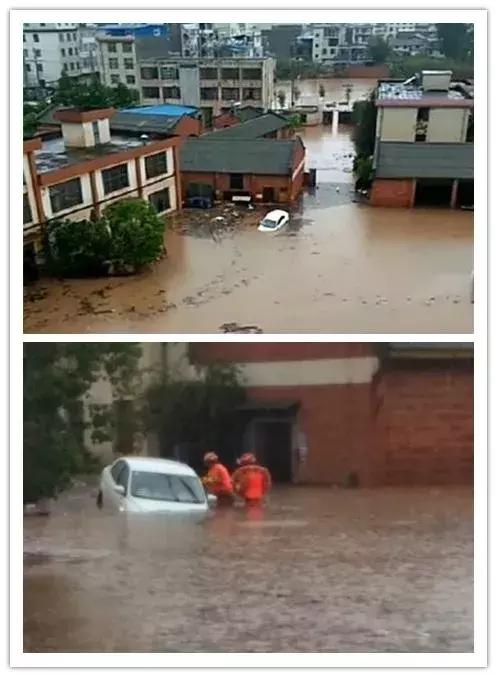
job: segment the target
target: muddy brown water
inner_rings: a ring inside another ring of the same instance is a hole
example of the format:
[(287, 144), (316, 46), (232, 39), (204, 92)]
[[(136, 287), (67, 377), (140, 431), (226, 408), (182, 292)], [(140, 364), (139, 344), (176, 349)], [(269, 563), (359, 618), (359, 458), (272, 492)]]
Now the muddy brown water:
[(473, 529), (472, 492), (468, 489), (419, 489), (337, 490), (325, 488), (276, 488), (265, 510), (250, 512), (243, 508), (215, 510), (205, 519), (170, 518), (166, 516), (112, 515), (97, 511), (90, 487), (71, 491), (58, 502), (51, 518), (26, 518), (24, 530), (24, 651), (35, 652), (471, 652), (473, 647)]
[(257, 326), (264, 332), (472, 332), (473, 310), (470, 297), (473, 262), (473, 213), (446, 209), (392, 209), (374, 208), (354, 202), (351, 129), (343, 125), (335, 136), (329, 127), (306, 128), (301, 133), (307, 148), (307, 166), (317, 168), (318, 188), (292, 209), (290, 226), (276, 234), (258, 233), (257, 223), (267, 208), (246, 211), (241, 206), (226, 228), (212, 220), (231, 211), (226, 205), (213, 211), (189, 210), (174, 218), (166, 239), (168, 256), (143, 274), (127, 278), (62, 281), (45, 279), (26, 290), (24, 325), (25, 332), (169, 332), (218, 332), (224, 323)]

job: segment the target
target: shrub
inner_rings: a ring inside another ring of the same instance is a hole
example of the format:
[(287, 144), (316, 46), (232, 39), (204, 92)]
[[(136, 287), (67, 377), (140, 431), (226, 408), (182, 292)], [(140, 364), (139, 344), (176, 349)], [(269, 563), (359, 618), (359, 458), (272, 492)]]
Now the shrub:
[(45, 238), (45, 255), (47, 268), (52, 274), (62, 277), (82, 277), (103, 274), (109, 261), (111, 248), (111, 236), (108, 226), (103, 220), (91, 221), (83, 220), (79, 221), (60, 220), (49, 222)]

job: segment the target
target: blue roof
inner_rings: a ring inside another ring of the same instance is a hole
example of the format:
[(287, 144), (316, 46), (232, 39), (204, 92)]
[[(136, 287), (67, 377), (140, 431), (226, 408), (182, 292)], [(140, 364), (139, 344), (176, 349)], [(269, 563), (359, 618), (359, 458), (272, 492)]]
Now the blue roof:
[(171, 104), (160, 104), (162, 105), (146, 106), (138, 106), (121, 110), (120, 113), (130, 113), (144, 115), (162, 115), (172, 117), (178, 117), (184, 115), (190, 115), (199, 112), (199, 109), (194, 107)]

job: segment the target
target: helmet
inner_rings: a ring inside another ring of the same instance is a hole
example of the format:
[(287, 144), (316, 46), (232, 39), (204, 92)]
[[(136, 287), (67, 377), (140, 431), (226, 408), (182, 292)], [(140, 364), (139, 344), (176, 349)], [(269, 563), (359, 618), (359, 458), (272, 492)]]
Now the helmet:
[(254, 454), (249, 452), (250, 453), (244, 453), (237, 461), (238, 465), (250, 465), (258, 463)]
[(211, 451), (205, 454), (203, 460), (205, 465), (213, 464), (218, 462), (219, 459), (218, 456), (215, 452)]

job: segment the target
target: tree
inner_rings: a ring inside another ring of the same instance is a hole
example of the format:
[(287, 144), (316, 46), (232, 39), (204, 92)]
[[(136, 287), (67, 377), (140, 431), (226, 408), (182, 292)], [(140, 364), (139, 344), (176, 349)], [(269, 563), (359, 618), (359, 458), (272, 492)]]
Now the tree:
[[(245, 391), (236, 368), (231, 365), (212, 364), (197, 374), (197, 378), (189, 380), (179, 379), (167, 372), (163, 373), (157, 382), (150, 387), (145, 396), (146, 404), (143, 410), (144, 429), (158, 433), (161, 445), (161, 454), (173, 457), (176, 446), (185, 446), (205, 451), (210, 448), (219, 449), (233, 430), (236, 422), (235, 414), (238, 407), (245, 399)], [(186, 459), (195, 465), (194, 460)]]
[(34, 136), (38, 128), (38, 119), (36, 113), (28, 113), (23, 116), (23, 138), (25, 139), (30, 138)]
[(85, 220), (76, 221), (64, 220), (54, 220), (47, 224), (44, 241), (44, 250), (47, 270), (52, 274), (59, 277), (82, 277), (100, 275), (104, 274), (110, 262), (111, 252), (111, 233), (108, 225), (102, 220), (89, 221)]
[(382, 64), (386, 63), (391, 52), (390, 46), (386, 40), (380, 36), (374, 36), (371, 40), (368, 45), (368, 54), (371, 61), (375, 64)]
[(472, 58), (473, 46), (473, 37), (472, 24), (454, 23), (442, 23), (436, 25), (438, 36), (441, 46), (441, 51), (446, 57), (463, 60), (467, 60)]
[(157, 214), (153, 206), (147, 201), (139, 199), (127, 199), (112, 204), (104, 210), (103, 217), (110, 229), (111, 237), (110, 258), (117, 270), (122, 270), (130, 267), (134, 270), (149, 264), (158, 259), (164, 248), (164, 242), (165, 222)]
[(135, 105), (139, 102), (139, 93), (137, 90), (128, 88), (125, 84), (119, 83), (115, 88), (111, 88), (111, 94), (110, 98), (112, 106), (116, 108), (124, 108)]
[(279, 105), (280, 108), (284, 108), (285, 103), (286, 99), (286, 94), (284, 90), (279, 90), (277, 94), (277, 97)]
[(353, 136), (354, 144), (357, 156), (364, 156), (368, 157), (373, 155), (375, 143), (376, 115), (375, 97), (374, 93), (366, 100), (355, 101), (353, 108), (352, 120), (355, 125)]
[(473, 65), (470, 60), (464, 61), (445, 58), (439, 58), (419, 55), (410, 57), (393, 58), (390, 64), (390, 76), (393, 78), (407, 78), (424, 70), (451, 70), (455, 79), (464, 79), (473, 77)]
[(69, 106), (84, 109), (94, 109), (112, 107), (120, 108), (133, 105), (138, 102), (139, 96), (137, 91), (129, 88), (121, 82), (115, 88), (106, 86), (100, 81), (97, 75), (94, 75), (90, 83), (84, 83), (75, 78), (69, 77), (65, 72), (59, 80), (58, 84), (54, 97), (54, 103), (65, 106)]
[(54, 497), (69, 484), (72, 476), (87, 469), (91, 457), (84, 444), (83, 434), (87, 429), (97, 436), (99, 425), (93, 420), (82, 420), (82, 400), (92, 384), (104, 373), (108, 376), (116, 392), (121, 394), (134, 392), (138, 361), (142, 351), (138, 343), (52, 343), (24, 343), (23, 393), (24, 403), (24, 502), (33, 502), (41, 498)]

